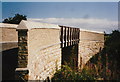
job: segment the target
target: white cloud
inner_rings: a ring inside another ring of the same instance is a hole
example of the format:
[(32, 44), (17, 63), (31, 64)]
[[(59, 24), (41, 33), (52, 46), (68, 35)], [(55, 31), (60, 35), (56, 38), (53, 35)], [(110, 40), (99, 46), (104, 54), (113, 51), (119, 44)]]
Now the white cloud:
[(84, 29), (98, 31), (102, 31), (103, 32), (104, 31), (108, 33), (109, 33), (113, 30), (118, 29), (118, 22), (117, 21), (113, 21), (105, 19), (99, 19), (91, 18), (87, 19), (81, 18), (44, 18), (36, 19), (30, 18), (27, 20), (31, 21), (42, 22), (56, 24), (61, 25), (74, 27), (78, 27)]

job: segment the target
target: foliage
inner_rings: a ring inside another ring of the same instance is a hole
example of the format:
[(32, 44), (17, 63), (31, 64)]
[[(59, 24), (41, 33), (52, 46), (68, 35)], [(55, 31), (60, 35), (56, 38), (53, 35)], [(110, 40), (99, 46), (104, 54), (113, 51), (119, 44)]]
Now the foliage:
[(18, 24), (22, 21), (20, 20), (27, 20), (26, 16), (27, 17), (28, 16), (17, 14), (16, 13), (14, 17), (11, 17), (4, 19), (3, 23)]
[(104, 50), (102, 50), (97, 54), (91, 58), (81, 71), (77, 70), (73, 70), (68, 66), (66, 65), (62, 66), (62, 69), (57, 71), (53, 78), (51, 79), (54, 80), (75, 80), (73, 81), (78, 80), (120, 80), (120, 63), (119, 65), (120, 59), (119, 60), (120, 56), (120, 32), (116, 30), (114, 31), (110, 34), (105, 34), (105, 45), (103, 49)]
[(100, 78), (102, 78), (104, 80), (119, 80), (120, 78), (120, 69), (119, 71), (120, 66), (119, 61), (120, 63), (119, 57), (120, 59), (120, 53), (119, 55), (120, 51), (120, 32), (116, 30), (114, 31), (110, 34), (109, 35), (105, 35), (105, 46), (103, 50), (96, 55), (90, 59), (90, 61), (86, 64), (87, 65), (83, 68), (88, 70), (91, 71), (91, 75), (92, 73), (94, 78), (95, 77), (99, 79)]
[(61, 67), (63, 68), (57, 71), (52, 79), (53, 81), (56, 80), (64, 80), (62, 81), (67, 80), (75, 80), (73, 81), (78, 80), (95, 80), (95, 78), (94, 78), (85, 70), (84, 70), (81, 72), (76, 71), (71, 69), (69, 66), (65, 65), (64, 65)]

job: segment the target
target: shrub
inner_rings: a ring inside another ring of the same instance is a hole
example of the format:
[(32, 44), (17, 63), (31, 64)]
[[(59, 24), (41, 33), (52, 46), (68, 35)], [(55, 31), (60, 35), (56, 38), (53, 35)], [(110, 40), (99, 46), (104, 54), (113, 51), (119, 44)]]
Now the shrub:
[(92, 77), (87, 71), (88, 70), (82, 70), (84, 71), (80, 72), (73, 70), (68, 66), (67, 65), (63, 65), (62, 67), (63, 68), (57, 71), (52, 79), (53, 80), (94, 80), (96, 79)]
[(86, 65), (84, 67), (81, 72), (76, 70), (72, 70), (69, 66), (65, 65), (62, 66), (62, 69), (58, 70), (52, 79), (53, 81), (56, 80), (75, 80), (73, 81), (78, 80), (120, 80), (120, 63), (119, 65), (120, 59), (119, 61), (120, 55), (120, 32), (115, 30), (114, 32), (113, 30), (113, 33), (105, 35), (106, 39), (105, 37), (105, 46), (102, 51), (101, 51), (90, 59)]
[(88, 62), (84, 68), (84, 69), (88, 68), (86, 69), (92, 72), (91, 73), (93, 72), (95, 74), (92, 76), (98, 79), (99, 78), (103, 78), (105, 80), (119, 80), (120, 78), (120, 72), (119, 67), (120, 69), (120, 63), (119, 65), (120, 59), (119, 61), (120, 55), (119, 56), (120, 52), (120, 32), (116, 30), (114, 31), (110, 34), (105, 36), (106, 37), (105, 40), (105, 46), (102, 51), (97, 54), (90, 59), (89, 64)]

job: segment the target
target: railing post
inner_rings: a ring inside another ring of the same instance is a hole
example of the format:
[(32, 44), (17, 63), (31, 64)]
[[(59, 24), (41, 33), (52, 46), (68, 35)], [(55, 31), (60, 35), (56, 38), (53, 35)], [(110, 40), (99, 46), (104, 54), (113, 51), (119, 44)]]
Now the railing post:
[(70, 47), (72, 44), (71, 42), (72, 38), (72, 28), (70, 28)]
[(61, 25), (61, 33), (60, 38), (61, 44), (61, 48), (63, 48), (63, 27)]
[(69, 46), (69, 38), (70, 40), (69, 33), (69, 28), (68, 26), (67, 35), (67, 46)]
[(66, 47), (66, 27), (63, 28), (65, 28), (64, 31), (64, 47)]

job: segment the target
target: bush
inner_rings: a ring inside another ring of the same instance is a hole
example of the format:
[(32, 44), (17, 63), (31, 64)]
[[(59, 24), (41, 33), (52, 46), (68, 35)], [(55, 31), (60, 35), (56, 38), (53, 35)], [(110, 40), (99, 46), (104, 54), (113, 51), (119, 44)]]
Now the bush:
[(103, 78), (105, 80), (119, 80), (120, 78), (120, 69), (119, 71), (120, 66), (119, 61), (120, 63), (119, 57), (120, 59), (120, 32), (116, 30), (114, 31), (110, 34), (105, 36), (105, 46), (103, 50), (94, 56), (90, 59), (89, 64), (88, 62), (84, 68), (84, 69), (88, 68), (86, 69), (92, 72), (90, 73), (94, 73), (93, 77), (96, 77), (97, 79), (99, 78)]
[(62, 69), (58, 70), (52, 79), (53, 80), (120, 80), (120, 63), (119, 65), (120, 59), (119, 60), (120, 56), (120, 32), (115, 30), (116, 31), (114, 31), (110, 34), (105, 35), (105, 46), (102, 51), (101, 51), (90, 59), (86, 65), (84, 67), (81, 72), (76, 70), (72, 70), (69, 66), (65, 65), (62, 66)]
[(53, 80), (94, 80), (96, 79), (92, 77), (87, 71), (88, 70), (82, 70), (84, 71), (80, 72), (73, 70), (68, 66), (67, 65), (63, 65), (62, 67), (63, 68), (57, 71), (52, 79)]

